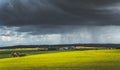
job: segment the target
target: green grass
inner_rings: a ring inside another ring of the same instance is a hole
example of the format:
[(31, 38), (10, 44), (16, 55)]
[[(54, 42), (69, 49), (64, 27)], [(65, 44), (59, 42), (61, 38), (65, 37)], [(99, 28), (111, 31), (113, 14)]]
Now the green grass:
[(90, 50), (86, 51), (70, 51), (64, 52), (52, 53), (42, 54), (32, 55), (24, 57), (10, 58), (0, 59), (0, 70), (120, 70), (120, 50)]
[[(24, 48), (23, 49), (3, 49), (3, 50), (2, 49), (0, 50), (0, 59), (3, 59), (3, 58), (11, 58), (11, 54), (12, 52), (19, 52), (19, 53), (23, 53), (26, 54), (28, 57), (29, 55), (35, 55), (35, 54), (47, 54), (47, 53), (54, 53), (59, 51), (41, 51), (37, 49), (34, 49), (34, 48), (28, 48), (28, 49)], [(60, 51), (59, 52), (60, 52)]]

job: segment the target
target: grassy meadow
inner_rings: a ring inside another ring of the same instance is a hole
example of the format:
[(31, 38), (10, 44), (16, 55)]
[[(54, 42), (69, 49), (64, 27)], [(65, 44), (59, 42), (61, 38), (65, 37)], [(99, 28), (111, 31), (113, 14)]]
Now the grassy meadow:
[[(49, 50), (46, 54), (42, 54), (40, 53), (41, 51), (38, 53), (37, 51), (37, 54), (34, 53), (30, 55), (24, 57), (8, 58), (4, 58), (0, 59), (0, 70), (120, 70), (120, 50), (116, 49), (108, 49), (110, 50), (106, 49), (108, 50), (86, 50), (82, 51), (78, 50), (70, 51), (60, 51), (56, 52), (58, 51), (51, 52), (53, 51), (49, 52)], [(28, 50), (27, 53), (29, 53)], [(1, 50), (0, 52), (2, 52)], [(43, 52), (45, 52), (44, 50)]]
[(37, 49), (39, 48), (19, 48), (17, 49), (1, 49), (0, 52), (0, 59), (7, 58), (11, 58), (11, 53), (13, 52), (17, 52), (26, 54), (27, 56), (31, 55), (40, 54), (52, 53), (59, 52), (57, 51), (41, 51)]

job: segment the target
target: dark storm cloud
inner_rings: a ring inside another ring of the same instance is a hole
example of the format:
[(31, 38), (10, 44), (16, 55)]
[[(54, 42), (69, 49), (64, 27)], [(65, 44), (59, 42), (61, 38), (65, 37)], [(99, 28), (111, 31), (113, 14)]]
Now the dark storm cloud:
[(23, 26), (19, 29), (16, 31), (21, 32), (28, 32), (29, 30), (29, 34), (35, 35), (38, 34), (36, 35), (41, 34), (62, 34), (67, 33), (74, 32), (74, 30), (79, 29), (84, 27), (80, 26), (75, 26), (63, 25), (65, 26), (59, 25), (51, 25), (53, 26), (49, 25), (39, 25), (35, 26)]
[[(76, 25), (101, 25), (118, 24), (119, 19), (115, 19), (115, 17), (119, 18), (118, 17), (120, 16), (118, 16), (110, 11), (110, 10), (101, 9), (97, 9), (97, 8), (102, 7), (110, 6), (119, 2), (120, 2), (119, 0), (85, 0), (51, 0), (7, 0), (10, 2), (4, 2), (0, 10), (0, 15), (1, 25), (16, 26), (33, 25)], [(115, 15), (117, 16), (113, 16), (114, 15)], [(2, 1), (4, 0), (0, 0)]]
[(4, 45), (8, 45), (15, 44), (13, 45), (20, 44), (52, 44), (50, 43), (57, 44), (55, 43), (59, 44), (70, 43), (68, 44), (75, 43), (120, 43), (120, 22), (119, 24), (120, 20), (120, 0), (0, 0), (0, 44)]
[[(62, 33), (67, 33), (72, 32), (81, 28), (84, 26), (88, 27), (89, 25), (93, 26), (108, 25), (119, 25), (120, 17), (120, 13), (115, 13), (115, 12), (118, 8), (115, 9), (114, 6), (118, 3), (120, 3), (120, 1), (118, 0), (80, 0), (11, 0), (3, 1), (5, 0), (0, 0), (0, 25), (2, 26), (6, 26), (10, 27), (11, 26), (16, 26), (21, 28), (17, 30), (20, 32), (30, 32), (30, 34), (50, 34), (54, 33), (57, 34)], [(112, 7), (114, 8), (111, 8)], [(110, 8), (112, 9), (109, 9)]]
[(1, 11), (0, 16), (1, 22), (4, 22), (2, 23), (6, 25), (10, 26), (9, 25), (13, 26), (22, 25), (22, 26), (25, 25), (32, 25), (37, 24), (35, 25), (44, 24), (48, 24), (48, 22), (51, 23), (58, 21), (56, 20), (65, 16), (61, 16), (61, 10), (60, 10), (56, 8), (50, 4), (49, 3), (47, 0), (21, 0), (17, 1), (15, 0), (11, 0), (11, 3), (4, 4), (0, 11)]

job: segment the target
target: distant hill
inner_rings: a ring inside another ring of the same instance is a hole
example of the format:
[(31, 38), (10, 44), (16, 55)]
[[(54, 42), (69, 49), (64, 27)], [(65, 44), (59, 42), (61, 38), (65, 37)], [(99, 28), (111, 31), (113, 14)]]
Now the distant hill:
[(47, 47), (45, 48), (52, 47), (60, 47), (69, 46), (67, 47), (75, 46), (79, 46), (92, 47), (106, 47), (111, 48), (109, 47), (114, 48), (120, 48), (120, 44), (60, 44), (58, 45), (22, 45), (10, 46), (0, 47), (0, 49), (5, 49), (18, 48), (42, 48)]

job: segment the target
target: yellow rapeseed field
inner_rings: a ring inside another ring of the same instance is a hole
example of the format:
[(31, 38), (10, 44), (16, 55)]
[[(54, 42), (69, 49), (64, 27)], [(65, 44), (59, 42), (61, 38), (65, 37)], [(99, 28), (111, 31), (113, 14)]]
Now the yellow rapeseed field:
[(94, 50), (78, 51), (70, 51), (64, 52), (52, 53), (42, 54), (32, 55), (24, 57), (8, 58), (0, 59), (0, 70), (120, 70), (120, 50), (112, 49), (114, 50)]

